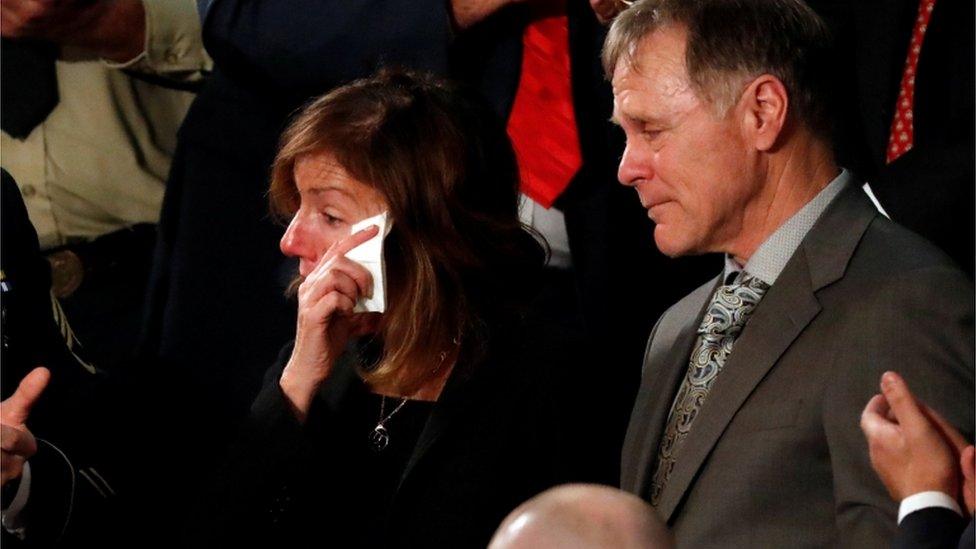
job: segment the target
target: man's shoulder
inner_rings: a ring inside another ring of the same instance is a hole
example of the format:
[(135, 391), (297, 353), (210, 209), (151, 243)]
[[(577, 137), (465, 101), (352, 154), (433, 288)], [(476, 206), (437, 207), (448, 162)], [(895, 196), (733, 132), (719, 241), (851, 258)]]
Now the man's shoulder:
[(857, 185), (851, 185), (833, 201), (805, 238), (799, 250), (805, 253), (815, 290), (828, 286), (857, 287), (861, 284), (882, 285), (889, 281), (898, 281), (908, 278), (925, 279), (930, 276), (937, 278), (954, 277), (965, 280), (967, 276), (948, 256), (928, 240), (884, 216)]
[(950, 284), (940, 289), (972, 296), (972, 283), (958, 265), (945, 253), (923, 237), (879, 214), (869, 225), (852, 257), (845, 278), (861, 279), (881, 288), (893, 285), (908, 285), (919, 290), (932, 290), (931, 283)]
[(880, 267), (896, 267), (902, 270), (912, 271), (936, 269), (956, 270), (962, 275), (962, 271), (947, 254), (925, 238), (892, 220), (880, 215), (871, 222), (856, 253), (876, 260)]

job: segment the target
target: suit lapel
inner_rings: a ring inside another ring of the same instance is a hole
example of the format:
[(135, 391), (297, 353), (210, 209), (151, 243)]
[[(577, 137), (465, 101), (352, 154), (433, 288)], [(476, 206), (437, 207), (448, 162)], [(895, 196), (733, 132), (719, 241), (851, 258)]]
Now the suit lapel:
[(797, 253), (776, 283), (767, 293), (753, 314), (709, 394), (676, 461), (673, 471), (662, 493), (657, 509), (662, 518), (669, 519), (712, 449), (738, 410), (777, 360), (821, 309), (810, 287), (809, 276), (805, 254)]
[[(692, 294), (681, 308), (673, 311), (655, 328), (646, 354), (642, 385), (636, 401), (624, 447), (621, 475), (621, 487), (637, 494), (646, 493), (655, 466), (658, 447), (676, 391), (686, 373), (690, 354), (697, 336), (698, 325), (711, 296), (721, 281), (721, 275)], [(671, 325), (666, 321), (670, 318), (691, 319), (683, 324)]]
[[(664, 520), (669, 521), (710, 453), (735, 415), (764, 377), (818, 313), (820, 308), (815, 292), (841, 278), (864, 232), (877, 212), (857, 183), (853, 183), (839, 195), (812, 229), (754, 312), (702, 408), (683, 447), (657, 507), (658, 513)], [(663, 429), (666, 413), (664, 418), (656, 429)], [(667, 399), (666, 406), (670, 407), (671, 399)]]

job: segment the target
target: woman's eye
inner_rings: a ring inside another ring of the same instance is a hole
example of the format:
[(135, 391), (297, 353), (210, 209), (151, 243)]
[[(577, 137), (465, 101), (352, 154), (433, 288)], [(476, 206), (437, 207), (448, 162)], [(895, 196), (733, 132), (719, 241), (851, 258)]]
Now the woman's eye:
[(342, 219), (333, 215), (327, 210), (319, 210), (319, 216), (325, 220), (325, 224), (331, 227), (335, 227), (344, 223)]

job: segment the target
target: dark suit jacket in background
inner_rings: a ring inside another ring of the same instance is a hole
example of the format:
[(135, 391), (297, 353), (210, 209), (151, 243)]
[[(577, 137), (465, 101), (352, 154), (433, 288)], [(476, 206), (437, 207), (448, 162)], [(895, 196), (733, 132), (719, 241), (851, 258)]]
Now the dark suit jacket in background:
[(898, 533), (892, 545), (893, 549), (971, 549), (973, 545), (973, 521), (970, 519), (968, 526), (963, 518), (953, 511), (939, 507), (928, 507), (906, 515), (898, 527)]
[(974, 190), (976, 186), (976, 142), (974, 138), (976, 94), (974, 27), (974, 3), (966, 0), (936, 1), (922, 46), (915, 79), (913, 148), (888, 166), (885, 158), (900, 85), (919, 4), (919, 0), (809, 0), (812, 7), (824, 16), (835, 32), (838, 52), (836, 73), (840, 115), (837, 135), (839, 163), (852, 169), (860, 179), (868, 181), (877, 198), (893, 220), (926, 237), (950, 255), (972, 279), (974, 268)]
[[(110, 461), (101, 426), (104, 416), (95, 404), (103, 394), (104, 376), (90, 367), (79, 344), (68, 345), (62, 330), (70, 330), (63, 315), (53, 315), (50, 287), (50, 266), (40, 251), (37, 236), (16, 183), (6, 170), (0, 170), (0, 188), (2, 252), (0, 266), (3, 272), (2, 311), (2, 346), (0, 350), (2, 369), (2, 399), (9, 398), (25, 375), (41, 364), (51, 370), (51, 379), (31, 411), (27, 423), (33, 435), (51, 442), (38, 442), (38, 452), (29, 459), (32, 473), (29, 498), (19, 517), (25, 535), (22, 541), (2, 528), (3, 547), (50, 547), (56, 543), (77, 547), (96, 539), (108, 548), (114, 540), (103, 532), (104, 526), (115, 519), (115, 497), (100, 480), (106, 476), (114, 486), (114, 478), (104, 466)], [(92, 475), (92, 464), (98, 464), (99, 478)]]
[[(822, 215), (755, 310), (697, 417), (656, 509), (673, 530), (679, 546), (700, 547), (812, 546), (887, 547), (895, 532), (895, 508), (870, 465), (866, 443), (857, 423), (863, 406), (877, 392), (880, 376), (886, 369), (901, 372), (921, 400), (929, 403), (970, 438), (973, 432), (974, 382), (973, 285), (953, 263), (926, 241), (882, 217), (859, 189), (851, 187), (841, 193)], [(623, 456), (622, 488), (647, 497), (660, 438), (676, 391), (686, 371), (703, 310), (718, 281), (703, 286), (672, 307), (658, 323), (648, 344), (643, 381), (630, 423)]]

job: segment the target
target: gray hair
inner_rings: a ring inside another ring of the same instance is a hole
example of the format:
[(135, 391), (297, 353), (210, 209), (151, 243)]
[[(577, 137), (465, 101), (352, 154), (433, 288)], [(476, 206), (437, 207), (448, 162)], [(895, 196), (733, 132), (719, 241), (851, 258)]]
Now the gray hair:
[(824, 22), (802, 0), (639, 0), (615, 18), (603, 48), (603, 66), (609, 78), (619, 62), (632, 63), (641, 39), (671, 24), (687, 30), (686, 65), (690, 82), (697, 94), (723, 113), (735, 104), (745, 85), (762, 74), (771, 74), (783, 83), (790, 99), (790, 113), (822, 136), (829, 133), (830, 76), (828, 61), (830, 34)]

